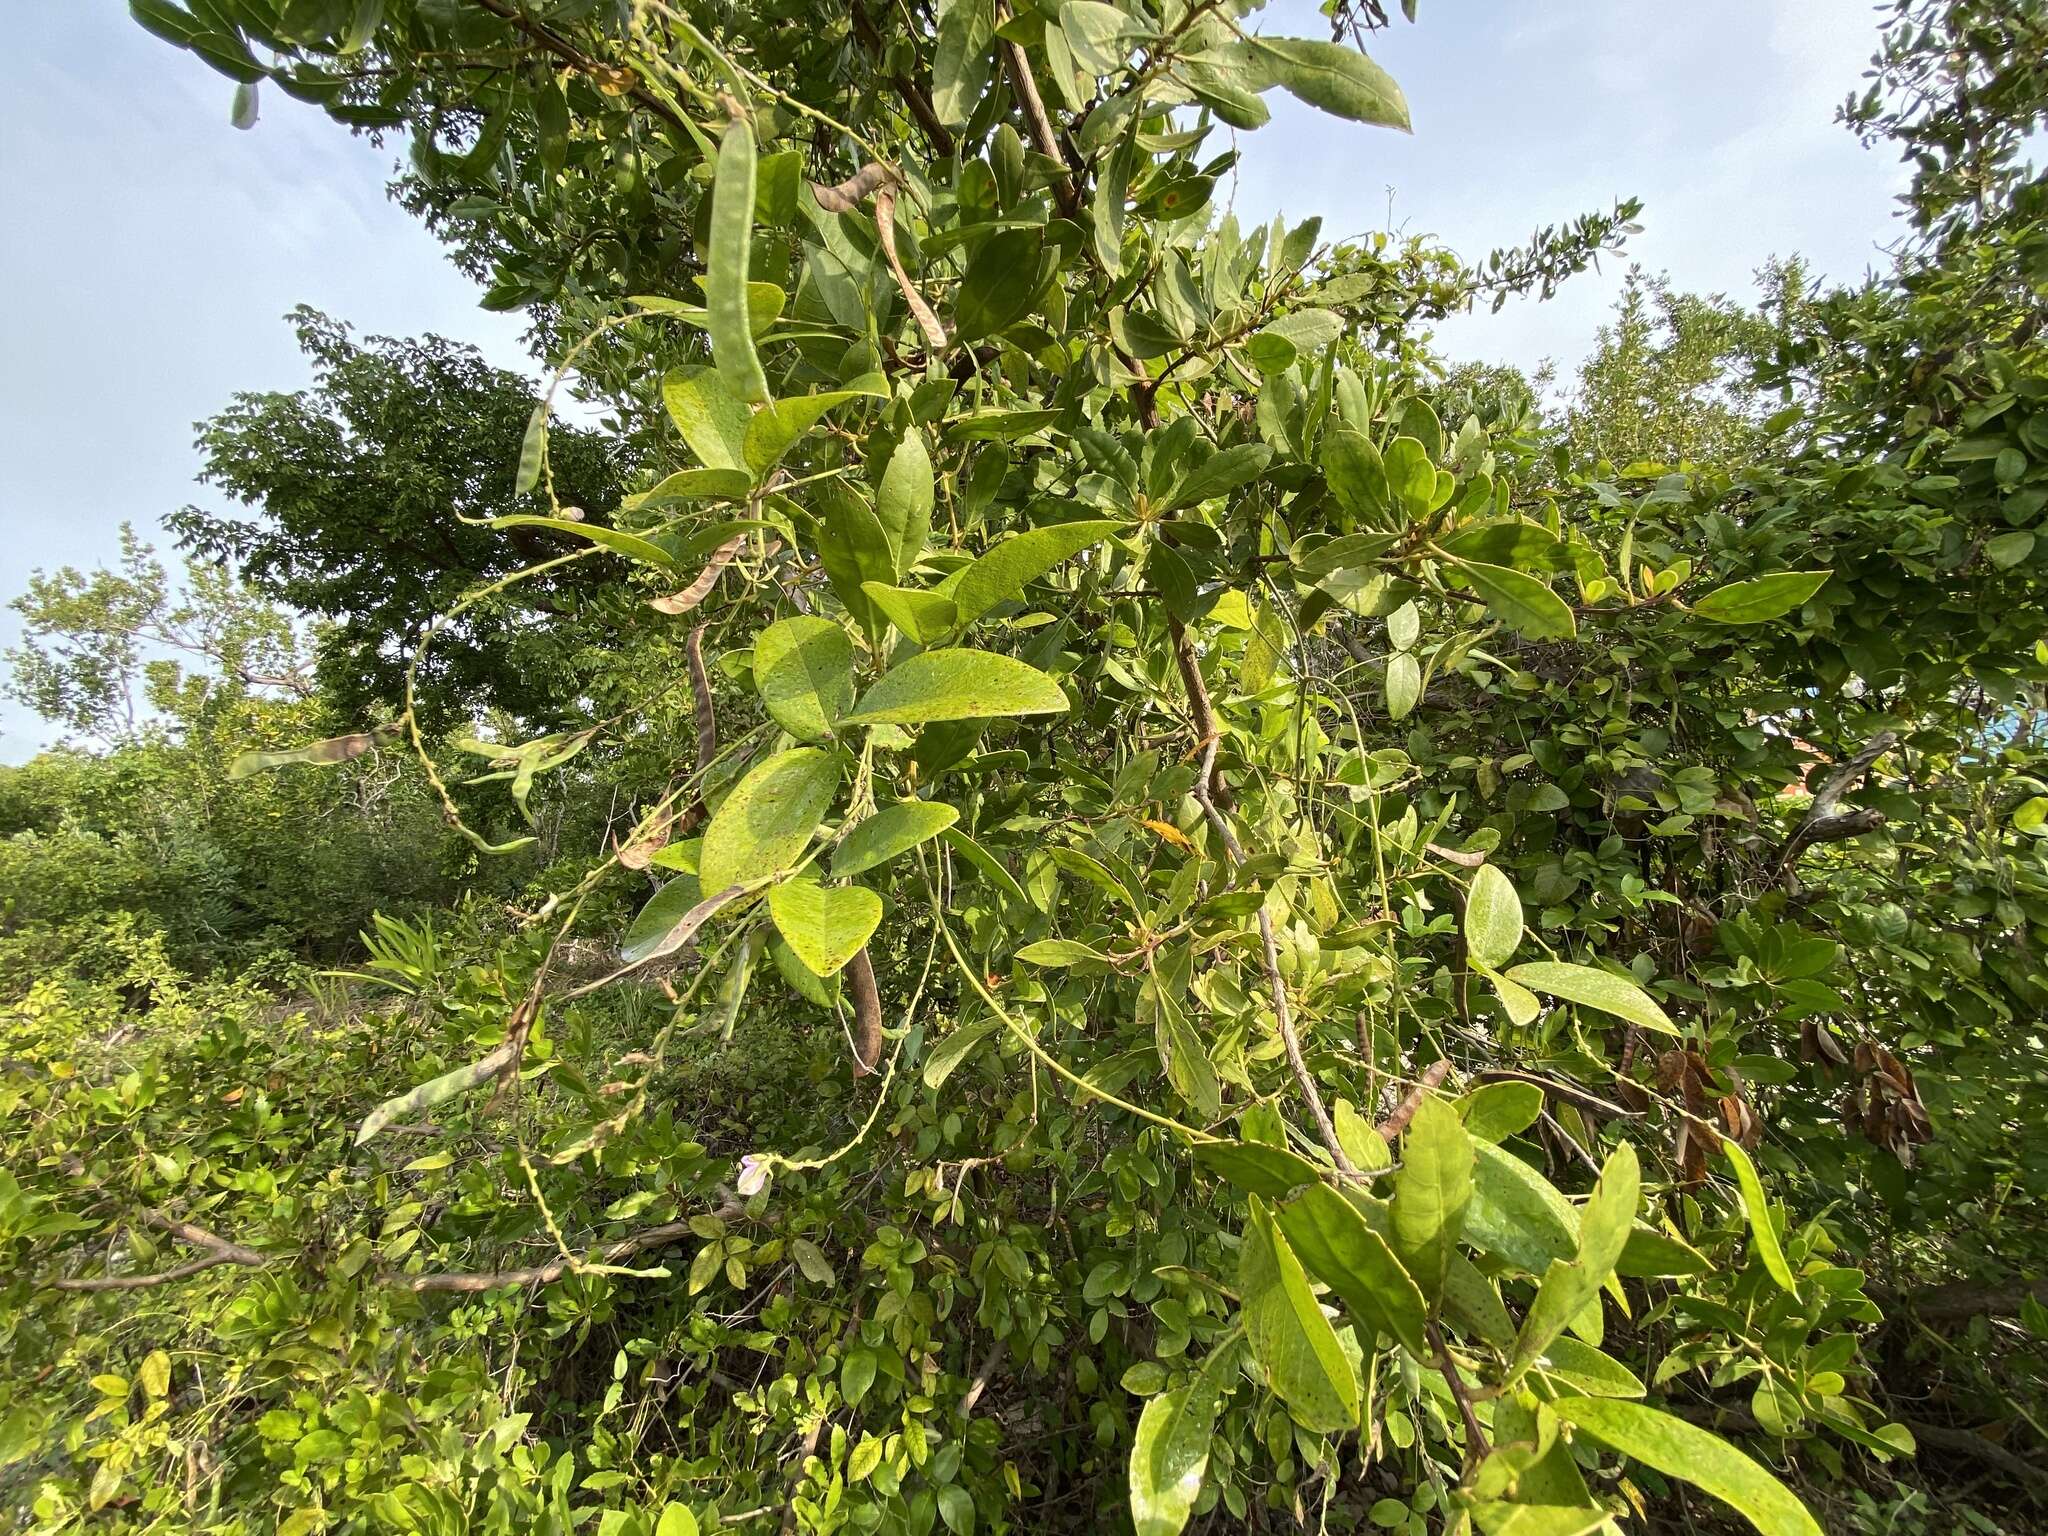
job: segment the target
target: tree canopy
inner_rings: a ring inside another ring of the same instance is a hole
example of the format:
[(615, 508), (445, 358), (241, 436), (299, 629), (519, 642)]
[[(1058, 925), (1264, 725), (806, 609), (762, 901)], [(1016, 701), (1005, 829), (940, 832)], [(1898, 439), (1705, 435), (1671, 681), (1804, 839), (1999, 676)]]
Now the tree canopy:
[[(1226, 188), (1282, 90), (1359, 139), (1409, 126), (1402, 89), (1369, 57), (1378, 6), (1338, 5), (1330, 39), (1281, 36), (1236, 0), (696, 8), (655, 0), (134, 0), (140, 22), (254, 92), (280, 89), (411, 149), (403, 191), (505, 308), (528, 307), (555, 377), (540, 398), (434, 343), (356, 345), (308, 317), (325, 369), (313, 400), (244, 400), (208, 431), (214, 475), (274, 521), (181, 525), (273, 593), (336, 621), (321, 673), (350, 729), (297, 747), (258, 742), (232, 772), (290, 783), (399, 759), (478, 861), (534, 860), (525, 889), (442, 924), (380, 915), (354, 981), (396, 1001), (360, 1028), (201, 1027), (205, 1000), (167, 998), (151, 1047), (205, 1071), (120, 1076), (71, 992), (30, 992), (11, 1092), (37, 1125), (1, 1190), (29, 1360), (189, 1283), (210, 1299), (180, 1354), (129, 1331), (128, 1364), (0, 1403), (51, 1531), (98, 1512), (195, 1525), (197, 1504), (286, 1528), (928, 1531), (1380, 1528), (1525, 1536), (1721, 1520), (1774, 1535), (1894, 1527), (1926, 1506), (1909, 1458), (2002, 1478), (2013, 1531), (2036, 1474), (1982, 1425), (2038, 1436), (2042, 1367), (2039, 1111), (2048, 803), (2033, 736), (2048, 670), (2048, 266), (2042, 178), (2023, 157), (2048, 105), (2048, 12), (2028, 0), (1902, 0), (1848, 121), (1914, 164), (1909, 231), (1885, 276), (1828, 290), (1786, 265), (1756, 306), (1635, 285), (1561, 412), (1497, 371), (1453, 368), (1417, 334), (1432, 315), (1555, 286), (1628, 234), (1630, 203), (1472, 263), (1422, 241), (1326, 239), (1319, 221), (1241, 225)], [(548, 802), (610, 797), (595, 850), (570, 854), (549, 829)], [(613, 412), (617, 446), (559, 419), (571, 390)], [(575, 667), (526, 667), (532, 601)], [(423, 681), (496, 710), (436, 711)]]

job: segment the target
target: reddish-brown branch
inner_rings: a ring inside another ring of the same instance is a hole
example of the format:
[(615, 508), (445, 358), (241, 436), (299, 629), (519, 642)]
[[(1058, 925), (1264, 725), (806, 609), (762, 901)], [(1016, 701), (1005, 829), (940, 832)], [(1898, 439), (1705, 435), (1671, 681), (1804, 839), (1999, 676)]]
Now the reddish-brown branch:
[(54, 1282), (54, 1289), (82, 1292), (106, 1292), (142, 1289), (170, 1283), (226, 1263), (259, 1269), (270, 1262), (264, 1255), (154, 1209), (144, 1209), (140, 1214), (141, 1221), (203, 1251), (203, 1256), (161, 1271), (146, 1274), (105, 1276), (82, 1279), (65, 1279)]

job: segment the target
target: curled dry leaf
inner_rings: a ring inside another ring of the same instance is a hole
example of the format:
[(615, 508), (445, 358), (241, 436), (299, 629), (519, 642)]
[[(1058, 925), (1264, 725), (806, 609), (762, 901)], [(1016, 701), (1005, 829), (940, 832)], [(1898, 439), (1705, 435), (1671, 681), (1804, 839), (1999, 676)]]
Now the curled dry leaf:
[(683, 591), (649, 600), (648, 606), (667, 615), (683, 615), (696, 608), (714, 589), (723, 570), (736, 556), (745, 543), (747, 535), (743, 532), (734, 536), (715, 550), (698, 576)]
[(942, 353), (947, 347), (947, 334), (937, 315), (915, 287), (898, 254), (894, 226), (895, 196), (893, 185), (885, 184), (876, 191), (874, 212), (878, 237), (888, 264), (906, 303), (934, 353)]
[(846, 213), (855, 211), (862, 200), (885, 186), (893, 185), (895, 178), (887, 168), (877, 162), (869, 162), (851, 177), (835, 185), (829, 186), (814, 182), (810, 186), (815, 202), (827, 212)]

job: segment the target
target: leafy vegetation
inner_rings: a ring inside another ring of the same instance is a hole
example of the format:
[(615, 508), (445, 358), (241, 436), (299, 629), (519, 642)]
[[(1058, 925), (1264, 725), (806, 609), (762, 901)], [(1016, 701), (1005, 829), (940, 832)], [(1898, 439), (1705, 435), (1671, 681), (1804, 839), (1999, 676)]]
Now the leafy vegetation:
[[(1826, 291), (1787, 265), (1753, 307), (1634, 283), (1568, 399), (1433, 355), (1418, 323), (1562, 281), (1626, 235), (1630, 204), (1471, 265), (1424, 242), (1325, 242), (1317, 223), (1246, 230), (1215, 199), (1277, 89), (1360, 135), (1407, 126), (1402, 92), (1366, 55), (1378, 7), (1337, 8), (1334, 42), (1267, 35), (1231, 3), (680, 11), (666, 4), (135, 2), (137, 20), (254, 92), (283, 89), (357, 130), (410, 136), (406, 198), (534, 329), (556, 373), (541, 398), (436, 342), (370, 344), (302, 315), (323, 372), (309, 398), (243, 400), (206, 431), (213, 473), (254, 515), (173, 520), (201, 553), (182, 597), (139, 544), (120, 572), (36, 578), (16, 690), (106, 751), (55, 754), (1, 775), (4, 990), (0, 1492), (23, 1528), (597, 1532), (1362, 1529), (1557, 1536), (1634, 1528), (2021, 1532), (2037, 1515), (2048, 1317), (2037, 1288), (2048, 797), (2035, 744), (2048, 638), (2048, 224), (2026, 148), (2048, 104), (2048, 15), (2026, 0), (1904, 0), (1848, 119), (1915, 165), (1910, 232), (1882, 280)], [(571, 390), (609, 413), (600, 433), (558, 419)]]

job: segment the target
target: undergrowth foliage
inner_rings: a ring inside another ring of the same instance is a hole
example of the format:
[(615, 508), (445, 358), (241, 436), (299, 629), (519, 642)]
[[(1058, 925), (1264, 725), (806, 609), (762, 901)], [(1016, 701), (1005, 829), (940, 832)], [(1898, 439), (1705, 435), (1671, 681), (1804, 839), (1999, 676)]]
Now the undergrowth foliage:
[[(1355, 1527), (1573, 1536), (1686, 1512), (1787, 1536), (1925, 1440), (2008, 1467), (1905, 1394), (1882, 1322), (1925, 1229), (1923, 1176), (2029, 1199), (2043, 1173), (2001, 1130), (2033, 1079), (2048, 901), (2031, 730), (2041, 677), (2048, 444), (2039, 184), (2007, 169), (2025, 135), (1942, 139), (1996, 164), (1922, 171), (1918, 241), (1891, 282), (1824, 297), (1790, 284), (1750, 322), (1675, 307), (1756, 364), (1741, 394), (1702, 403), (1686, 352), (1668, 418), (1586, 434), (1719, 455), (1614, 464), (1582, 437), (1541, 438), (1523, 395), (1447, 380), (1408, 328), (1420, 317), (1555, 283), (1625, 234), (1631, 204), (1475, 266), (1387, 241), (1330, 245), (1316, 221), (1247, 229), (1226, 209), (1237, 142), (1286, 91), (1359, 140), (1409, 126), (1402, 92), (1354, 43), (1277, 36), (1237, 3), (720, 7), (501, 0), (135, 0), (138, 20), (242, 82), (238, 120), (280, 89), (358, 129), (411, 134), (410, 195), (512, 306), (532, 304), (559, 370), (524, 431), (506, 511), (462, 528), (557, 547), (425, 621), (390, 711), (341, 736), (240, 759), (237, 776), (413, 753), (444, 817), (482, 856), (522, 856), (534, 798), (660, 723), (667, 771), (606, 848), (515, 911), (376, 924), (351, 985), (389, 999), (381, 1015), (270, 1005), (244, 983), (163, 989), (138, 1040), (92, 1028), (94, 995), (48, 982), (11, 1005), (6, 1105), (27, 1133), (0, 1186), (12, 1301), (0, 1458), (26, 1524), (311, 1530), (874, 1531)], [(591, 566), (612, 574), (590, 622), (638, 629), (648, 676), (544, 734), (442, 732), (420, 703), (436, 640)], [(1998, 51), (2042, 28), (2030, 7), (1905, 7), (1887, 56), (1944, 47), (2009, 119), (2039, 120), (2040, 81)], [(565, 499), (553, 409), (569, 381), (615, 404), (656, 469), (614, 506)]]

